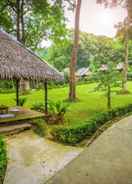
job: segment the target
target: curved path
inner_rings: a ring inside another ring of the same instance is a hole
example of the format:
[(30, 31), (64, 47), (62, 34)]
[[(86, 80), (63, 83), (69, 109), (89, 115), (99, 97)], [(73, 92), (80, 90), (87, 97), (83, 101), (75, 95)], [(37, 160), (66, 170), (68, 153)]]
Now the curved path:
[(21, 133), (14, 136), (8, 137), (7, 141), (8, 149), (8, 158), (9, 158), (7, 170), (4, 182), (4, 184), (42, 184), (44, 183), (59, 170), (63, 168), (63, 167), (80, 153), (83, 149), (69, 146), (65, 146), (48, 140), (40, 137), (31, 131), (27, 131), (22, 133)]
[(126, 118), (113, 125), (112, 127), (108, 129), (101, 135), (87, 148), (74, 160), (63, 169), (62, 171), (58, 172), (56, 176), (51, 179), (48, 183), (49, 184), (132, 184), (132, 116), (130, 116)]

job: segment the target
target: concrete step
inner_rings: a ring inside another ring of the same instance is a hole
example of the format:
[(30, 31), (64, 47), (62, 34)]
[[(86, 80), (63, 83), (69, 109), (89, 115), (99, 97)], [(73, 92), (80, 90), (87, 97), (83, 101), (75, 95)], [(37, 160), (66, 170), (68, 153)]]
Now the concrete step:
[(9, 121), (5, 122), (0, 122), (0, 129), (3, 127), (13, 126), (18, 125), (29, 124), (33, 122), (30, 120), (23, 120), (21, 121), (11, 121), (7, 122)]
[(28, 123), (23, 123), (25, 124), (16, 125), (8, 126), (0, 127), (0, 135), (11, 135), (16, 134), (25, 130), (27, 130), (31, 128), (32, 126), (32, 125)]

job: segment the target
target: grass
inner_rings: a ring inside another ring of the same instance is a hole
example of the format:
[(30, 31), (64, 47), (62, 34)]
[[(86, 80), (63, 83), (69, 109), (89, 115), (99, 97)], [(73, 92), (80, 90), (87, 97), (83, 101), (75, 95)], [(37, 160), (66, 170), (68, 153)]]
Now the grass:
[[(83, 122), (92, 116), (97, 112), (99, 112), (103, 111), (107, 109), (106, 105), (106, 101), (105, 92), (103, 91), (97, 92), (93, 91), (97, 84), (93, 83), (91, 84), (85, 84), (77, 86), (77, 96), (79, 99), (79, 101), (75, 103), (71, 103), (70, 107), (69, 112), (66, 113), (65, 120), (66, 118), (65, 124), (75, 126)], [(115, 93), (113, 93), (112, 104), (112, 108), (126, 105), (132, 103), (132, 86), (132, 82), (128, 82), (128, 86), (129, 90), (131, 93), (126, 95), (118, 95), (117, 96), (116, 91), (117, 91), (121, 90), (118, 88), (114, 88)], [(67, 99), (68, 95), (68, 89), (69, 88), (65, 87), (64, 88), (50, 89), (49, 92), (49, 99), (54, 101)], [(27, 96), (27, 101), (25, 105), (25, 107), (31, 107), (34, 102), (39, 101), (43, 102), (44, 100), (44, 95), (42, 90), (38, 90), (40, 91), (33, 91), (29, 94)], [(13, 93), (9, 94), (0, 94), (0, 104), (8, 105), (11, 106), (15, 105), (15, 101), (12, 99), (14, 99), (16, 94)]]

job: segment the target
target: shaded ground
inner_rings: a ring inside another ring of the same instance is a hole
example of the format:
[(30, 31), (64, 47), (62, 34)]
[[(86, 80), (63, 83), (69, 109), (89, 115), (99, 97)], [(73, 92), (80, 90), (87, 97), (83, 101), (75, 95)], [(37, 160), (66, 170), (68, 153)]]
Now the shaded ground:
[(41, 138), (35, 134), (31, 131), (27, 131), (25, 132), (17, 135), (13, 137), (9, 137), (7, 141), (8, 145), (8, 154), (9, 160), (5, 179), (4, 184), (42, 184), (48, 180), (55, 172), (61, 169), (69, 162), (79, 154), (82, 150), (82, 148), (78, 148), (74, 147), (66, 146)]
[(108, 129), (101, 135), (87, 148), (74, 160), (69, 164), (61, 171), (57, 173), (55, 177), (54, 177), (47, 183), (50, 184), (70, 184), (68, 183), (77, 184), (132, 184), (132, 116), (130, 116), (122, 120), (115, 124), (110, 128)]

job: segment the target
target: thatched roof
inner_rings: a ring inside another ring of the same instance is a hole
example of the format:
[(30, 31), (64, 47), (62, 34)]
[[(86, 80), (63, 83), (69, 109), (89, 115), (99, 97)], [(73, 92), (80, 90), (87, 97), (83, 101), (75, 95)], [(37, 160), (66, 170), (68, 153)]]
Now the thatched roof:
[(35, 54), (24, 46), (13, 37), (6, 33), (0, 30), (0, 79), (21, 79), (21, 78), (29, 80), (35, 80), (42, 81), (46, 79), (51, 80), (62, 80), (63, 78), (59, 72), (48, 64), (48, 63), (42, 60)]

